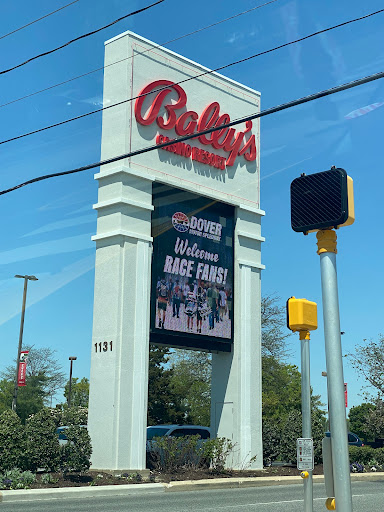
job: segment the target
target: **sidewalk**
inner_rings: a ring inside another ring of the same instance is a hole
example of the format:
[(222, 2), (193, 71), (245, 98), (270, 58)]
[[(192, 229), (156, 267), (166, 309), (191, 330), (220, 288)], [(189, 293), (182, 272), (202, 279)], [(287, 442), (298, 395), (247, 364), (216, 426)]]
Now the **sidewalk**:
[[(20, 490), (6, 490), (0, 491), (0, 502), (34, 501), (67, 498), (79, 498), (109, 496), (128, 495), (140, 493), (177, 492), (232, 488), (237, 488), (300, 484), (303, 480), (299, 476), (273, 477), (226, 478), (209, 479), (190, 481), (176, 481), (168, 484), (164, 483), (158, 483), (136, 484), (77, 487), (42, 489)], [(384, 472), (378, 473), (369, 473), (351, 474), (351, 481), (384, 481)], [(324, 479), (323, 475), (313, 475), (313, 483), (323, 483)]]

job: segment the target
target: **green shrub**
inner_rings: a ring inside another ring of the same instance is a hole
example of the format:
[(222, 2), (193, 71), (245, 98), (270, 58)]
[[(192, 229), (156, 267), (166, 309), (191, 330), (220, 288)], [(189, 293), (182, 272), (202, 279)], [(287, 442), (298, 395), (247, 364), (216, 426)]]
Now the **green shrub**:
[(26, 434), (26, 452), (27, 466), (30, 471), (35, 471), (39, 468), (43, 468), (47, 471), (57, 471), (60, 461), (60, 447), (56, 430), (56, 423), (49, 409), (44, 409), (27, 419), (25, 432)]
[(216, 473), (220, 473), (224, 471), (228, 457), (233, 452), (234, 444), (228, 439), (223, 437), (221, 438), (209, 439), (204, 443), (203, 448), (203, 461), (209, 461), (210, 463), (211, 470)]
[(90, 466), (90, 459), (92, 451), (90, 437), (86, 428), (75, 425), (71, 425), (66, 431), (66, 436), (68, 441), (65, 445), (61, 446), (61, 468), (63, 472), (83, 472), (88, 470)]
[(384, 448), (378, 448), (374, 450), (374, 458), (380, 466), (384, 466)]
[(61, 412), (60, 425), (64, 425), (68, 426), (73, 425), (87, 425), (88, 408), (77, 406), (72, 406), (69, 408), (65, 405), (64, 405)]
[[(296, 463), (297, 459), (297, 439), (302, 437), (302, 416), (300, 411), (292, 410), (284, 421), (280, 421), (268, 419), (263, 419), (263, 457), (264, 465), (269, 465), (272, 461), (277, 460)], [(312, 411), (312, 434), (314, 450), (314, 459), (315, 463), (322, 463), (322, 440), (324, 436), (324, 429), (322, 416), (320, 411)]]
[(54, 477), (52, 474), (48, 473), (45, 473), (41, 475), (41, 482), (44, 484), (54, 484), (58, 482), (58, 478)]
[(198, 434), (193, 436), (173, 437), (156, 437), (150, 442), (151, 450), (149, 457), (149, 465), (160, 471), (175, 472), (180, 469), (184, 468), (195, 469), (201, 465), (204, 453), (203, 450), (203, 445)]
[(368, 446), (359, 447), (355, 446), (349, 446), (349, 451), (350, 463), (356, 462), (363, 465), (367, 465), (373, 459), (377, 459), (376, 452), (378, 451)]
[(24, 427), (22, 424), (20, 419), (14, 411), (10, 410), (5, 410), (0, 416), (0, 471), (8, 470), (17, 467), (24, 468), (25, 464), (25, 436)]
[(0, 489), (25, 489), (31, 487), (29, 486), (37, 480), (35, 474), (29, 471), (24, 471), (24, 472), (17, 468), (6, 471), (0, 475)]
[(263, 462), (264, 466), (270, 466), (272, 462), (278, 458), (280, 447), (281, 432), (281, 428), (278, 422), (274, 420), (267, 420), (263, 419), (262, 429), (263, 433)]

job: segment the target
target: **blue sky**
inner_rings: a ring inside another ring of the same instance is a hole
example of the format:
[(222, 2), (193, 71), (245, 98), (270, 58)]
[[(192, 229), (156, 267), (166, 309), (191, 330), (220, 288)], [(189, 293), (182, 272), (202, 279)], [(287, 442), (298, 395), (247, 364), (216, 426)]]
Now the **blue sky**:
[[(382, 153), (384, 105), (362, 116), (349, 118), (347, 114), (370, 104), (384, 102), (384, 79), (264, 118), (261, 123), (261, 207), (266, 211), (262, 231), (266, 239), (261, 257), (266, 268), (262, 276), (263, 294), (276, 293), (285, 301), (289, 296), (304, 297), (319, 303), (319, 328), (311, 337), (311, 374), (314, 391), (325, 399), (326, 383), (321, 374), (325, 367), (319, 260), (314, 234), (306, 237), (293, 232), (290, 227), (289, 185), (302, 172), (311, 173), (329, 169), (331, 165), (345, 168), (354, 179), (356, 214), (355, 224), (338, 232), (338, 271), (343, 353), (353, 352), (355, 345), (366, 339), (376, 339), (382, 330), (383, 240), (381, 235), (383, 174)], [(54, 348), (65, 371), (69, 370), (68, 356), (76, 355), (74, 377), (89, 376), (92, 326), (93, 288), (95, 247), (90, 237), (96, 233), (96, 215), (91, 206), (97, 202), (97, 187), (93, 170), (80, 174), (48, 180), (0, 197), (1, 238), (0, 253), (0, 329), (1, 349), (0, 370), (10, 364), (16, 356), (23, 282), (14, 278), (14, 274), (35, 274), (40, 280), (29, 285), (24, 344)], [(261, 1), (195, 0), (192, 13), (192, 4), (173, 0), (166, 0), (163, 4), (119, 23), (106, 30), (0, 77), (0, 141), (99, 108), (101, 104), (103, 72), (100, 71), (2, 107), (6, 103), (103, 66), (104, 41), (129, 29), (159, 44), (265, 3)], [(263, 109), (384, 70), (384, 13), (324, 34), (225, 70), (225, 75), (261, 92), (261, 105)], [(215, 68), (319, 30), (382, 8), (382, 1), (372, 0), (368, 4), (347, 0), (313, 0), (309, 2), (278, 0), (271, 4), (168, 45), (170, 49), (210, 68)], [(98, 161), (100, 157), (101, 115), (96, 114), (75, 122), (0, 146), (1, 156), (0, 190), (38, 175), (65, 170)], [(5, 69), (146, 5), (151, 2), (114, 0), (80, 0), (75, 4), (40, 22), (0, 40), (2, 58), (1, 69)], [(4, 5), (0, 22), (0, 36), (70, 2), (66, 0), (21, 1)], [(361, 389), (364, 383), (346, 362), (344, 370), (349, 389), (349, 406), (361, 403)], [(292, 336), (290, 342), (291, 362), (299, 365), (299, 340)]]

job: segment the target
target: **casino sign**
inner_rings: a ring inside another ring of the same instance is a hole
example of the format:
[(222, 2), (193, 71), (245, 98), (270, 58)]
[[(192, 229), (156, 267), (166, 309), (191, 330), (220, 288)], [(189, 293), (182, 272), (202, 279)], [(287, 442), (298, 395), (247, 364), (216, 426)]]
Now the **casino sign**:
[[(220, 104), (216, 101), (210, 103), (200, 115), (194, 111), (183, 111), (187, 103), (187, 94), (181, 86), (169, 80), (156, 80), (143, 88), (136, 99), (134, 112), (136, 120), (141, 126), (147, 126), (156, 123), (161, 130), (174, 130), (178, 136), (192, 135), (212, 128), (223, 126), (231, 121), (230, 116), (226, 113), (220, 114)], [(229, 167), (233, 166), (238, 156), (243, 156), (246, 161), (254, 161), (257, 157), (255, 134), (251, 134), (252, 126), (252, 121), (247, 121), (245, 132), (237, 131), (233, 128), (225, 127), (208, 134), (195, 137), (203, 146), (209, 146), (215, 150), (222, 150), (228, 154), (224, 157), (213, 151), (209, 151), (181, 142), (176, 142), (162, 149), (222, 170)], [(160, 134), (156, 138), (156, 144), (160, 144), (174, 140), (164, 135)], [(167, 98), (173, 90), (177, 93), (178, 97), (176, 102), (167, 101)], [(151, 95), (151, 103), (146, 112), (143, 112), (144, 103), (148, 95)], [(167, 113), (167, 119), (159, 115), (161, 107), (164, 107)]]

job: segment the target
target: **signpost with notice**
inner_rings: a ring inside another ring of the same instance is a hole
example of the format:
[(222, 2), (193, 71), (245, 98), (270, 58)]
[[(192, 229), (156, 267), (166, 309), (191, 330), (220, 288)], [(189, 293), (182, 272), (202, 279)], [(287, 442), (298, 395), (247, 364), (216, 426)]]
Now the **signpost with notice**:
[(313, 438), (297, 438), (297, 469), (300, 471), (304, 471), (306, 470), (313, 471), (314, 467), (314, 459)]

